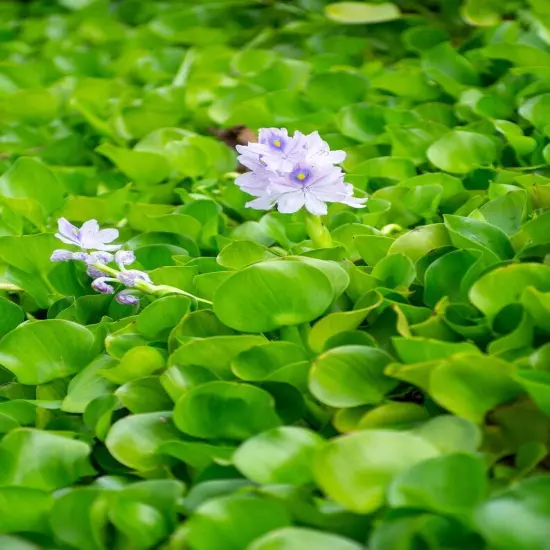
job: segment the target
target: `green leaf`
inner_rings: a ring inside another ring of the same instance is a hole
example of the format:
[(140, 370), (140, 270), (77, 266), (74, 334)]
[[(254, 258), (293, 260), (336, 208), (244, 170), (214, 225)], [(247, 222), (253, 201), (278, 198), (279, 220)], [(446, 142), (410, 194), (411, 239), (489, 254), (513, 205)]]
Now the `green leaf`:
[(276, 500), (249, 495), (236, 494), (228, 496), (209, 500), (197, 509), (187, 524), (188, 540), (196, 550), (218, 550), (222, 548), (229, 550), (240, 550), (247, 547), (252, 541), (265, 534), (279, 528), (289, 526), (291, 521), (288, 513), (284, 505)]
[(475, 518), (477, 527), (490, 544), (504, 550), (543, 550), (547, 540), (546, 518), (550, 512), (550, 478), (541, 476), (536, 476), (522, 481), (514, 487), (508, 489), (482, 504), (477, 510)]
[(513, 365), (496, 358), (477, 355), (460, 354), (452, 357), (443, 362), (432, 372), (429, 383), (430, 394), (435, 401), (455, 414), (477, 423), (482, 422), (486, 413), (497, 405), (508, 402), (521, 393), (522, 389), (512, 378), (515, 370)]
[(301, 347), (294, 343), (282, 341), (276, 341), (255, 346), (238, 354), (231, 362), (231, 369), (233, 373), (241, 379), (247, 381), (261, 381), (274, 375), (276, 376), (278, 371), (289, 365), (308, 359), (306, 351)]
[(394, 254), (401, 253), (405, 255), (415, 262), (422, 256), (434, 249), (450, 245), (451, 243), (447, 229), (443, 224), (433, 224), (416, 228), (398, 237), (390, 247), (389, 254)]
[(453, 131), (446, 134), (430, 146), (427, 152), (428, 159), (438, 168), (447, 172), (461, 174), (465, 174), (481, 166), (490, 165), (497, 159), (497, 152), (493, 141), (484, 135), (472, 132), (460, 131)]
[(378, 430), (369, 430), (336, 438), (328, 442), (318, 453), (314, 467), (317, 482), (328, 496), (347, 509), (362, 514), (373, 512), (383, 504), (386, 488), (396, 475), (417, 463), (439, 455), (438, 450), (425, 440), (415, 435), (405, 432)]
[(21, 383), (34, 385), (41, 384), (76, 373), (89, 363), (94, 355), (94, 337), (88, 329), (78, 324), (62, 320), (46, 320), (31, 322), (21, 325), (4, 337), (0, 343), (0, 363), (13, 373)]
[(443, 415), (432, 418), (414, 430), (416, 434), (426, 439), (445, 454), (457, 452), (476, 453), (482, 442), (482, 434), (480, 428), (474, 423), (458, 416)]
[(384, 374), (385, 367), (391, 362), (391, 358), (384, 352), (375, 348), (363, 346), (344, 346), (338, 348), (334, 348), (319, 356), (314, 362), (310, 373), (309, 388), (313, 395), (322, 402), (333, 407), (352, 407), (364, 404), (372, 404), (381, 402), (385, 394), (396, 386), (396, 382)]
[[(304, 91), (307, 98), (315, 107), (333, 110), (337, 110), (349, 104), (360, 102), (363, 98), (367, 85), (366, 79), (361, 74), (349, 71), (333, 71), (329, 72), (316, 74), (309, 79)], [(326, 94), (327, 89), (331, 89), (331, 95)]]
[(395, 253), (385, 257), (378, 262), (373, 269), (372, 275), (381, 281), (383, 287), (400, 290), (407, 289), (414, 280), (416, 276), (416, 272), (415, 267), (410, 258), (402, 253)]
[[(244, 440), (253, 435), (280, 425), (280, 420), (275, 411), (275, 402), (269, 393), (259, 388), (250, 385), (219, 381), (212, 381), (191, 389), (180, 398), (176, 405), (174, 412), (174, 420), (178, 428), (185, 433), (199, 438), (210, 439), (223, 438), (221, 439)], [(223, 424), (218, 420), (223, 417)]]
[(136, 320), (136, 327), (139, 332), (151, 340), (166, 340), (170, 332), (180, 321), (189, 310), (191, 304), (190, 299), (185, 296), (174, 295), (159, 298), (144, 308), (140, 313)]
[(374, 4), (358, 2), (338, 2), (325, 6), (325, 13), (326, 17), (338, 23), (349, 24), (355, 24), (376, 23), (394, 20), (400, 18), (400, 10), (394, 3), (386, 3)]
[(147, 186), (156, 184), (167, 178), (170, 173), (171, 169), (170, 165), (164, 156), (154, 152), (144, 151), (130, 150), (115, 146), (109, 143), (105, 143), (96, 149), (97, 152), (107, 157), (131, 180), (139, 185)]
[(70, 490), (58, 496), (53, 507), (50, 517), (50, 524), (57, 539), (73, 547), (85, 550), (106, 550), (106, 530), (108, 522), (107, 516), (108, 500), (108, 494), (97, 487), (85, 487)]
[(158, 450), (163, 443), (180, 440), (181, 436), (172, 423), (170, 411), (130, 415), (119, 420), (110, 428), (105, 441), (107, 448), (114, 458), (130, 468), (140, 471), (151, 470), (167, 462), (169, 457), (161, 455)]
[(123, 496), (120, 496), (111, 503), (108, 513), (108, 517), (113, 525), (138, 547), (147, 548), (153, 547), (166, 537), (169, 532), (168, 526), (166, 521), (160, 512), (155, 508), (147, 504), (141, 502), (137, 502)]
[(318, 317), (328, 308), (334, 297), (333, 290), (328, 277), (318, 269), (303, 262), (293, 261), (270, 261), (252, 265), (236, 273), (222, 283), (214, 295), (214, 311), (223, 323), (230, 327), (240, 331), (258, 333), (276, 329), (285, 326), (295, 325), (310, 321)]
[(520, 371), (513, 377), (517, 382), (522, 385), (537, 405), (546, 415), (550, 416), (550, 373), (545, 371), (529, 370), (524, 371)]
[(512, 257), (514, 252), (510, 242), (506, 235), (502, 230), (495, 226), (485, 222), (471, 218), (451, 215), (445, 215), (445, 224), (449, 232), (452, 243), (458, 248), (472, 248), (490, 252), (498, 259), (508, 259)]
[(163, 353), (156, 348), (145, 346), (137, 346), (127, 351), (121, 359), (119, 363), (102, 369), (99, 373), (108, 380), (116, 384), (123, 384), (144, 376), (147, 376), (160, 370), (165, 366), (165, 357)]
[(148, 377), (140, 378), (127, 382), (116, 390), (115, 394), (125, 408), (135, 414), (139, 414), (166, 410), (170, 409), (173, 403), (166, 391), (163, 388), (157, 376), (150, 376)]
[(412, 364), (422, 362), (433, 361), (439, 359), (444, 359), (460, 353), (466, 353), (470, 354), (481, 353), (479, 349), (473, 344), (468, 342), (446, 342), (438, 340), (418, 337), (414, 338), (395, 337), (392, 341), (397, 355), (402, 362)]
[(266, 344), (267, 340), (264, 336), (248, 335), (229, 335), (225, 336), (213, 336), (208, 338), (194, 339), (190, 340), (177, 349), (170, 357), (169, 362), (172, 365), (194, 365), (206, 367), (217, 376), (224, 379), (233, 378), (233, 374), (230, 367), (232, 360), (237, 357), (240, 353), (260, 345)]
[(327, 349), (327, 345), (331, 339), (343, 332), (354, 329), (361, 325), (371, 311), (380, 305), (382, 300), (380, 296), (373, 292), (372, 297), (372, 304), (367, 306), (366, 300), (362, 301), (362, 305), (361, 309), (331, 313), (320, 319), (312, 328), (308, 337), (308, 343), (311, 349), (318, 354)]
[(36, 489), (24, 487), (1, 487), (0, 492), (1, 513), (0, 526), (1, 533), (14, 533), (27, 532), (45, 533), (49, 532), (48, 519), (49, 514), (54, 503), (53, 497), (46, 492)]
[(44, 431), (26, 428), (17, 428), (6, 435), (0, 444), (0, 486), (14, 485), (47, 491), (51, 491), (71, 485), (81, 477), (93, 473), (87, 458), (91, 449), (86, 443)]
[(303, 485), (313, 482), (312, 461), (316, 450), (322, 444), (323, 440), (319, 435), (303, 428), (287, 426), (275, 428), (255, 436), (247, 440), (238, 448), (233, 456), (233, 463), (241, 473), (256, 483), (265, 484), (280, 484)]
[(253, 544), (249, 547), (252, 550), (302, 550), (306, 548), (315, 548), (315, 550), (360, 550), (362, 547), (357, 543), (351, 540), (329, 533), (324, 533), (311, 529), (295, 527), (289, 527), (272, 531), (264, 536), (255, 540)]
[(522, 295), (526, 288), (533, 287), (543, 292), (550, 292), (550, 266), (532, 263), (514, 264), (496, 268), (480, 277), (473, 285), (469, 292), (469, 297), (472, 303), (487, 316), (493, 317), (507, 305), (519, 302)]
[(193, 387), (206, 382), (214, 381), (218, 378), (208, 369), (197, 365), (175, 365), (167, 368), (158, 378), (162, 386), (171, 399), (175, 402), (185, 393)]
[(25, 313), (17, 304), (5, 298), (0, 296), (0, 339), (21, 324), (25, 319)]
[(487, 490), (485, 467), (480, 458), (465, 454), (450, 454), (448, 455), (429, 459), (417, 464), (395, 477), (388, 489), (388, 501), (391, 507), (401, 507), (418, 508), (445, 514), (469, 514), (475, 506), (484, 500)]
[(42, 163), (30, 157), (20, 157), (0, 178), (0, 189), (1, 201), (5, 202), (12, 210), (24, 216), (37, 226), (42, 227), (47, 217), (61, 208), (64, 198), (64, 189), (52, 172)]
[(115, 359), (105, 355), (101, 355), (95, 359), (75, 376), (70, 382), (68, 386), (66, 395), (61, 406), (61, 410), (72, 413), (84, 413), (86, 408), (95, 398), (111, 394), (115, 388), (114, 384), (104, 378), (101, 374), (101, 370), (113, 367), (117, 363)]
[(223, 248), (217, 258), (217, 262), (222, 266), (234, 269), (240, 269), (252, 264), (260, 262), (273, 257), (264, 246), (251, 241), (234, 241)]

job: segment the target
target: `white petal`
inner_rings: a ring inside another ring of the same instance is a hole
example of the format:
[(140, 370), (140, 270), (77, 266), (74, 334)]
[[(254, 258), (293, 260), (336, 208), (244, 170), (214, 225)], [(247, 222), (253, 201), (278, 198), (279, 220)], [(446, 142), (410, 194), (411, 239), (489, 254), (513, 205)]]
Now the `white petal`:
[(311, 193), (305, 193), (305, 206), (307, 210), (311, 213), (315, 215), (327, 215), (327, 205), (322, 201), (318, 199)]
[(93, 219), (85, 222), (84, 223), (81, 228), (80, 231), (82, 235), (87, 234), (94, 234), (98, 232), (99, 232), (99, 225), (97, 221), (98, 220)]
[(235, 180), (235, 184), (240, 187), (243, 191), (257, 196), (255, 192), (250, 191), (263, 191), (269, 183), (269, 180), (266, 174), (261, 173), (249, 172), (238, 176)]
[(74, 239), (70, 239), (66, 237), (60, 233), (55, 233), (55, 237), (61, 241), (66, 244), (80, 246), (80, 242), (78, 240)]
[(305, 205), (305, 201), (304, 192), (301, 190), (282, 194), (277, 200), (277, 204), (279, 212), (291, 214), (296, 212)]
[(366, 198), (349, 197), (349, 198), (339, 201), (340, 202), (354, 208), (362, 208), (366, 206), (367, 198)]
[(112, 229), (107, 229), (101, 230), (97, 233), (96, 237), (100, 242), (105, 243), (109, 243), (118, 238), (120, 232), (116, 229), (114, 229), (110, 228)]
[(270, 210), (273, 206), (273, 202), (272, 198), (264, 195), (264, 196), (258, 198), (252, 201), (246, 202), (246, 207), (251, 208), (258, 210)]

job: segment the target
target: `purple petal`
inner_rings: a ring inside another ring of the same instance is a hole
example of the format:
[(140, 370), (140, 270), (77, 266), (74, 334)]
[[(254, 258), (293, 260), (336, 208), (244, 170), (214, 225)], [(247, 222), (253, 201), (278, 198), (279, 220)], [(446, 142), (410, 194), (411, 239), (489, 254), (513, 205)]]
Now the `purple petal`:
[(73, 254), (73, 258), (71, 259), (75, 260), (88, 262), (89, 258), (89, 256), (87, 253), (83, 252), (77, 252)]
[(87, 274), (91, 277), (95, 279), (101, 278), (105, 275), (102, 271), (95, 267), (91, 265), (87, 267)]
[(61, 262), (68, 261), (73, 259), (73, 254), (71, 251), (60, 249), (58, 249), (53, 252), (50, 258), (51, 262)]
[(133, 251), (119, 250), (115, 256), (115, 261), (122, 270), (122, 266), (130, 265), (136, 261), (135, 255)]
[(139, 298), (131, 294), (129, 294), (129, 291), (122, 291), (115, 296), (115, 299), (119, 304), (124, 305), (130, 305), (134, 306), (139, 304)]
[(105, 294), (114, 294), (114, 288), (110, 285), (105, 282), (111, 280), (111, 279), (103, 277), (99, 278), (94, 280), (91, 285), (93, 289), (100, 293)]
[(80, 245), (80, 233), (78, 228), (72, 224), (65, 218), (60, 218), (58, 221), (58, 231), (55, 235), (57, 238), (66, 244), (73, 244)]
[(130, 287), (134, 287), (137, 281), (143, 281), (148, 283), (152, 283), (151, 279), (149, 278), (148, 274), (138, 270), (123, 270), (118, 275), (118, 279), (126, 286)]
[(102, 251), (95, 251), (89, 255), (87, 262), (91, 264), (98, 262), (105, 264), (107, 264), (113, 261), (113, 256), (111, 253)]

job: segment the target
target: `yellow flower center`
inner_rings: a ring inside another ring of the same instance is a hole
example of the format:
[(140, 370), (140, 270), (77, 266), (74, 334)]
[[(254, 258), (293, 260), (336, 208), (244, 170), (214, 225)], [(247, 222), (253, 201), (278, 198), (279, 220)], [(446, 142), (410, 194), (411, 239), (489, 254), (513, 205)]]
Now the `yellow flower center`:
[(275, 139), (273, 142), (273, 143), (276, 147), (280, 147), (281, 145), (281, 141), (279, 139)]
[(296, 175), (298, 176), (296, 176), (299, 181), (304, 181), (302, 180), (306, 179), (306, 174), (302, 172), (301, 172)]

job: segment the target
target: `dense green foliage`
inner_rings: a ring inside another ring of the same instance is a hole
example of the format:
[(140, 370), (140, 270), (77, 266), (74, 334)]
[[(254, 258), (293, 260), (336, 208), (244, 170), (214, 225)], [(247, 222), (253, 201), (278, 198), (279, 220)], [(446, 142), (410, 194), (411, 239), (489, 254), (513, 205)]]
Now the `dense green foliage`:
[[(550, 537), (550, 101), (550, 11), (547, 0), (397, 0), (393, 3), (253, 0), (40, 0), (23, 3), (0, 1), (0, 549), (5, 550), (361, 550), (548, 550)], [(308, 238), (304, 211), (291, 215), (245, 209), (249, 197), (233, 183), (238, 167), (234, 145), (266, 125), (321, 134), (333, 148), (346, 150), (346, 180), (370, 200), (362, 211), (334, 203), (323, 220), (335, 246), (317, 249)], [(82, 264), (50, 262), (58, 217), (77, 223), (96, 218), (102, 226), (117, 227), (154, 283), (179, 288), (213, 303), (171, 294), (128, 307), (93, 291)]]

